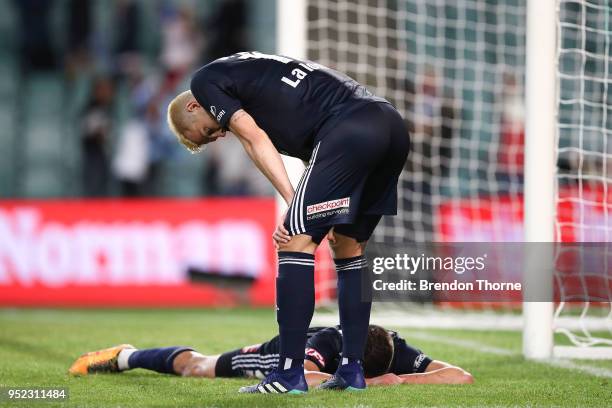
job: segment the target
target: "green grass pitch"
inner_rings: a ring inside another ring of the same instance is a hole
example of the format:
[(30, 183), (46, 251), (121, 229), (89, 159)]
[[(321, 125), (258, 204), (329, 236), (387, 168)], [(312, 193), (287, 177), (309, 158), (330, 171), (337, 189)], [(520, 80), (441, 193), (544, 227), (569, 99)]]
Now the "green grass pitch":
[[(372, 387), (361, 393), (347, 393), (314, 391), (302, 396), (270, 395), (242, 395), (237, 393), (238, 387), (254, 382), (250, 380), (213, 380), (168, 376), (142, 370), (136, 370), (116, 375), (97, 375), (73, 379), (65, 373), (72, 361), (84, 352), (128, 342), (140, 348), (175, 345), (192, 346), (205, 353), (216, 353), (265, 340), (274, 334), (277, 326), (272, 310), (8, 310), (0, 310), (0, 386), (33, 387), (68, 387), (70, 397), (65, 403), (42, 402), (0, 402), (0, 406), (28, 407), (32, 406), (125, 407), (282, 407), (342, 407), (493, 406), (612, 406), (612, 381), (573, 370), (525, 361), (520, 355), (520, 334), (512, 332), (428, 331), (398, 329), (404, 337), (433, 357), (460, 365), (475, 375), (475, 384), (459, 386), (421, 385), (404, 385), (393, 387)], [(459, 338), (517, 352), (502, 355), (436, 342), (435, 338)], [(610, 362), (592, 364), (607, 370), (612, 368)], [(433, 337), (430, 341), (416, 340), (418, 334)]]

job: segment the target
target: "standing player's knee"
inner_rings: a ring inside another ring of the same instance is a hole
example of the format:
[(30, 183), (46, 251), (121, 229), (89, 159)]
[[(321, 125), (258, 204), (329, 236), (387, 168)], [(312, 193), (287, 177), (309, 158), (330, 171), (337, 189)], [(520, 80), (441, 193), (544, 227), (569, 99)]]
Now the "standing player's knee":
[(329, 239), (330, 248), (332, 249), (334, 258), (337, 259), (342, 259), (355, 257), (363, 255), (365, 247), (365, 242), (361, 243), (355, 239), (335, 232), (333, 234), (333, 239)]

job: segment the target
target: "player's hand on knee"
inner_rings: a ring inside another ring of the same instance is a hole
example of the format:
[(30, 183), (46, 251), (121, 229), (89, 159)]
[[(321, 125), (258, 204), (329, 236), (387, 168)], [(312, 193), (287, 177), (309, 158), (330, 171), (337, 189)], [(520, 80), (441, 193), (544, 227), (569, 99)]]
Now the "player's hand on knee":
[(288, 243), (291, 239), (289, 232), (284, 226), (284, 221), (286, 217), (286, 210), (282, 216), (276, 229), (273, 234), (273, 238), (275, 246), (277, 250), (283, 245)]

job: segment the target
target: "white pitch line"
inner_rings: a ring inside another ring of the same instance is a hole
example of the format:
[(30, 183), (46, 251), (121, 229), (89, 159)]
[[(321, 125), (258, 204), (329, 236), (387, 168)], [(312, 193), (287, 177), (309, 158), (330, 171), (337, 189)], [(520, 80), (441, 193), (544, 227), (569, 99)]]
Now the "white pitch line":
[(592, 366), (588, 365), (575, 363), (571, 360), (561, 359), (553, 359), (551, 360), (542, 361), (545, 363), (556, 367), (580, 371), (594, 376), (608, 378), (612, 378), (612, 370), (601, 367)]
[[(508, 349), (491, 346), (475, 341), (460, 339), (444, 336), (444, 337), (428, 333), (418, 332), (413, 332), (406, 337), (412, 337), (421, 340), (430, 341), (442, 344), (450, 345), (489, 354), (511, 356), (519, 356), (520, 353)], [(579, 371), (594, 376), (606, 378), (612, 378), (612, 370), (605, 368), (576, 363), (570, 360), (562, 359), (550, 359), (548, 360), (534, 360), (535, 363), (545, 364), (564, 369), (575, 371)]]
[(520, 354), (509, 349), (490, 346), (476, 341), (454, 338), (445, 336), (443, 337), (428, 333), (420, 332), (413, 332), (408, 335), (408, 337), (412, 337), (426, 341), (433, 341), (438, 343), (450, 345), (485, 353), (498, 355), (513, 356)]

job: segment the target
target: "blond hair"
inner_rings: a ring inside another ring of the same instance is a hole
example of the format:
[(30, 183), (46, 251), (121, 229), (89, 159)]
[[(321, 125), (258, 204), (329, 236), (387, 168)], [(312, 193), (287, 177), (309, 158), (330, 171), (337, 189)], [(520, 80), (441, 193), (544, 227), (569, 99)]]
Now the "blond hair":
[(180, 143), (192, 153), (197, 153), (203, 150), (205, 145), (199, 145), (188, 139), (184, 134), (186, 126), (185, 126), (189, 119), (190, 112), (186, 111), (186, 105), (193, 97), (191, 91), (187, 90), (176, 96), (169, 104), (167, 112), (167, 122), (170, 129), (175, 135)]

